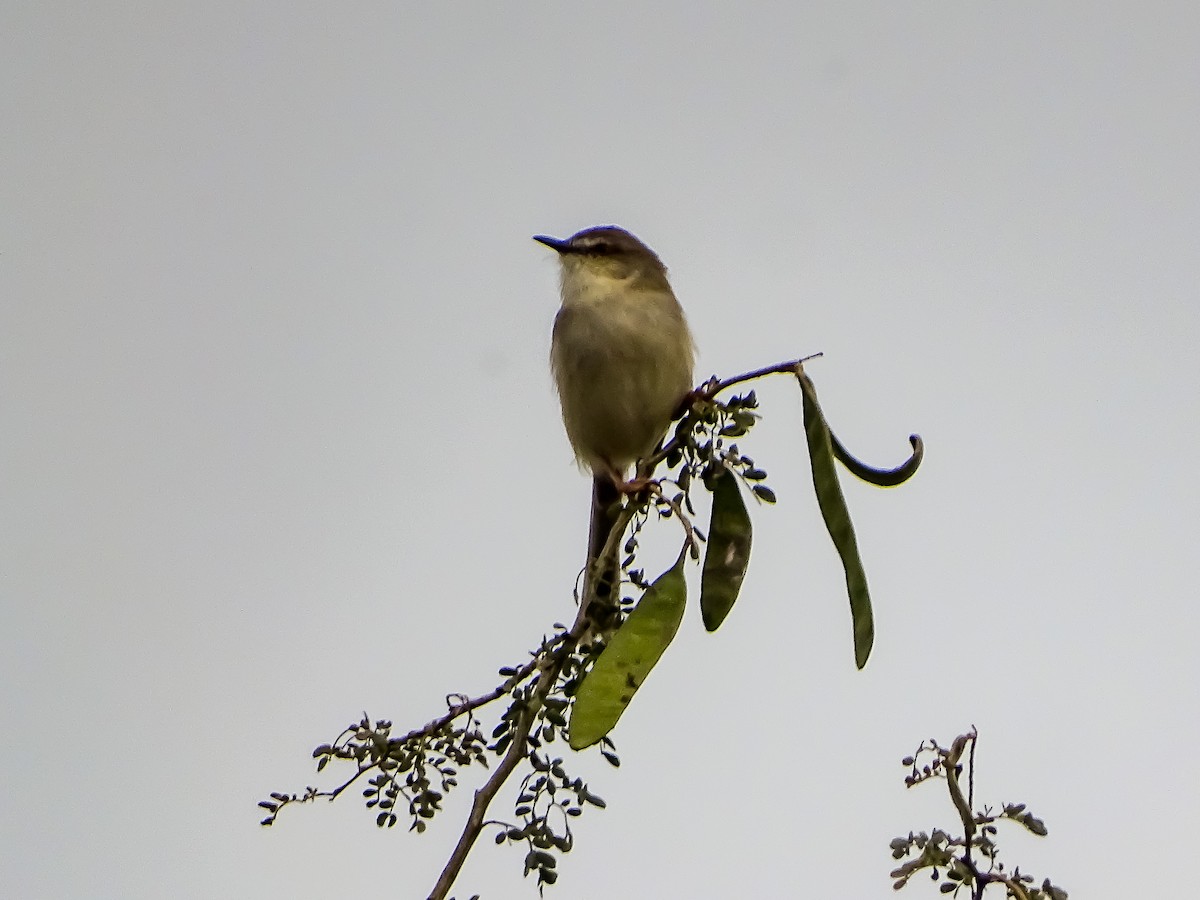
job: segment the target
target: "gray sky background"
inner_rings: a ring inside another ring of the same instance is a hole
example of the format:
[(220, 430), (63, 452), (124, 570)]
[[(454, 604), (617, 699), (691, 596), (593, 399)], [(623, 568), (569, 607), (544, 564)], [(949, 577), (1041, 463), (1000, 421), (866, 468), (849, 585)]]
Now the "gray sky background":
[[(292, 811), (262, 830), (257, 800), (317, 781), (308, 752), (365, 711), (409, 728), (436, 716), (448, 691), (481, 692), (572, 608), (569, 589), (584, 552), (588, 484), (572, 465), (545, 362), (556, 299), (555, 261), (529, 235), (618, 222), (644, 238), (667, 261), (701, 348), (700, 371), (727, 374), (821, 350), (810, 369), (834, 428), (857, 455), (885, 466), (901, 461), (914, 430), (929, 446), (919, 477), (895, 492), (845, 482), (875, 600), (878, 639), (868, 667), (855, 672), (841, 570), (811, 495), (795, 384), (762, 384), (764, 422), (744, 447), (770, 472), (780, 505), (755, 510), (755, 553), (741, 601), (721, 631), (707, 636), (695, 610), (615, 734), (624, 765), (615, 771), (589, 753), (573, 764), (609, 806), (583, 816), (553, 897), (890, 897), (888, 840), (953, 819), (941, 788), (905, 792), (899, 760), (925, 738), (980, 727), (978, 799), (1026, 801), (1050, 826), (1048, 839), (1002, 834), (1007, 858), (1083, 897), (1186, 895), (1200, 820), (1196, 631), (1198, 235), (1200, 231), (1200, 13), (1194, 3), (732, 4), (68, 4), (5, 4), (0, 61), (0, 373), (2, 377), (0, 599), (0, 896), (28, 898), (425, 896), (459, 833), (475, 773), (425, 837), (378, 830), (357, 797)], [(521, 853), (483, 840), (455, 890), (459, 897), (530, 898)], [(677, 535), (664, 530), (646, 565), (665, 564)], [(938, 896), (918, 881), (904, 895)]]

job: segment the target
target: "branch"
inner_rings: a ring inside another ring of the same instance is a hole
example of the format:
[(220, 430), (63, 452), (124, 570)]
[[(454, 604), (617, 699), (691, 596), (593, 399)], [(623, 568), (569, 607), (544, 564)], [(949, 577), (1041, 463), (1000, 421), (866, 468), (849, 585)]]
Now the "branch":
[(794, 374), (799, 371), (805, 362), (823, 355), (819, 352), (795, 360), (779, 363), (758, 369), (720, 381), (713, 379), (706, 383), (700, 395), (707, 399), (713, 399), (716, 395), (733, 386), (773, 374)]
[[(509, 714), (508, 746), (503, 748), (499, 764), (475, 793), (469, 815), (458, 840), (428, 899), (445, 900), (485, 825), (497, 823), (486, 818), (490, 804), (524, 758), (534, 760), (537, 743), (534, 729), (545, 715), (558, 709), (562, 680), (587, 671), (587, 667), (621, 621), (620, 580), (611, 599), (596, 595), (597, 578), (587, 578), (573, 625), (547, 638), (522, 666), (500, 669), (505, 681), (475, 698), (460, 693), (446, 696), (447, 712), (401, 737), (387, 737), (392, 723), (378, 722), (373, 730), (366, 717), (331, 744), (318, 747), (313, 756), (321, 756), (318, 772), (330, 758), (356, 760), (359, 768), (346, 782), (326, 793), (310, 788), (303, 798), (273, 793), (270, 801), (259, 804), (272, 813), (262, 824), (271, 824), (278, 810), (288, 803), (326, 795), (332, 800), (373, 767), (382, 773), (369, 807), (384, 794), (379, 809), (388, 811), (397, 791), (410, 800), (410, 813), (414, 801), (394, 777), (396, 765), (423, 765), (424, 742), (452, 741), (451, 725), (463, 715), (469, 719), (460, 736), (465, 765), (474, 758), (485, 764), (483, 739), (474, 728), (474, 711), (510, 693), (513, 699)], [(727, 389), (772, 374), (797, 373), (811, 356), (767, 366), (722, 380), (715, 376), (691, 391), (680, 405), (680, 421), (670, 440), (638, 466), (638, 475), (647, 479), (646, 489), (627, 496), (598, 558), (618, 560), (621, 543), (632, 521), (655, 502), (665, 504), (681, 523), (694, 559), (697, 554), (699, 537), (680, 503), (664, 494), (661, 482), (650, 478), (659, 463), (675, 452), (688, 453), (691, 433), (723, 415), (720, 404), (713, 405), (716, 396)], [(432, 816), (442, 795), (427, 786), (424, 782), (420, 816)], [(443, 775), (443, 791), (454, 785), (453, 772), (436, 762), (431, 765)], [(420, 759), (415, 763), (401, 755), (410, 745)], [(355, 738), (341, 745), (348, 732)], [(424, 825), (414, 818), (414, 827)]]
[(487, 809), (503, 784), (525, 757), (527, 740), (535, 718), (549, 692), (556, 682), (566, 657), (565, 644), (557, 652), (544, 654), (537, 666), (539, 670), (539, 682), (524, 706), (510, 744), (501, 762), (486, 782), (475, 794), (470, 813), (462, 834), (430, 895), (428, 900), (443, 900), (457, 877), (468, 855), (484, 826)]
[(1014, 878), (1000, 877), (989, 875), (985, 876), (981, 874), (981, 880), (985, 877), (993, 881), (1004, 884), (1018, 900), (1030, 900), (1030, 895), (1024, 886)]
[[(714, 376), (700, 386), (692, 390), (682, 402), (680, 411), (676, 415), (685, 422), (694, 415), (698, 403), (712, 401), (717, 395), (731, 387), (773, 374), (796, 374), (801, 370), (804, 362), (822, 356), (821, 352), (797, 359), (778, 363), (721, 380)], [(659, 450), (643, 461), (638, 470), (639, 477), (648, 477), (662, 460), (666, 459), (671, 453), (682, 448), (684, 442), (678, 437), (681, 429), (677, 428), (674, 436), (664, 444)]]
[(959, 761), (968, 743), (974, 741), (976, 733), (973, 732), (956, 737), (949, 750), (944, 755), (944, 771), (952, 801), (959, 815), (963, 825), (969, 854), (970, 840), (975, 835), (976, 825), (974, 815), (958, 782), (958, 771)]
[[(517, 678), (521, 671), (538, 671), (538, 679), (529, 698), (524, 704), (510, 743), (501, 762), (482, 787), (475, 792), (470, 812), (462, 833), (428, 899), (444, 900), (486, 823), (486, 811), (500, 789), (526, 755), (528, 738), (534, 721), (546, 698), (557, 682), (566, 659), (575, 651), (590, 625), (589, 609), (595, 598), (595, 579), (588, 579), (589, 585), (571, 628), (557, 639), (558, 647), (548, 645), (512, 678)], [(615, 554), (617, 544), (641, 504), (630, 502), (620, 511), (599, 559)], [(490, 694), (498, 696), (504, 692), (498, 688)]]
[[(1032, 878), (1016, 868), (1009, 874), (998, 858), (992, 823), (1003, 817), (1016, 822), (1035, 834), (1046, 835), (1045, 825), (1028, 812), (1024, 804), (1005, 804), (1002, 814), (994, 815), (985, 807), (983, 813), (974, 813), (974, 758), (979, 735), (973, 725), (969, 731), (957, 737), (945, 749), (934, 739), (921, 743), (916, 753), (902, 762), (912, 770), (904, 780), (908, 788), (937, 777), (944, 778), (953, 804), (963, 825), (964, 836), (959, 839), (938, 828), (930, 836), (923, 832), (892, 840), (893, 858), (899, 860), (917, 848), (922, 851), (919, 858), (910, 860), (891, 872), (895, 889), (903, 888), (911, 876), (921, 869), (933, 867), (936, 881), (938, 868), (947, 870), (948, 880), (941, 885), (942, 893), (955, 893), (969, 885), (971, 900), (982, 900), (989, 885), (1004, 885), (1007, 896), (1020, 900), (1029, 900), (1035, 896), (1055, 900), (1064, 900), (1067, 893), (1045, 879), (1040, 889), (1031, 888)], [(979, 848), (987, 863), (986, 869), (972, 857), (974, 848)], [(920, 756), (925, 753), (933, 755), (932, 763), (918, 769)], [(968, 793), (964, 795), (961, 780), (965, 766)], [(982, 825), (983, 837), (977, 837)]]
[(448, 696), (447, 701), (450, 708), (446, 714), (407, 734), (401, 738), (395, 739), (395, 743), (400, 744), (416, 738), (428, 736), (440, 730), (460, 716), (489, 703), (510, 692), (529, 677), (538, 668), (540, 659), (552, 652), (556, 645), (561, 645), (566, 640), (567, 634), (563, 633), (545, 644), (531, 660), (517, 670), (505, 681), (492, 690), (474, 698), (468, 698), (457, 704), (450, 704), (450, 696), (462, 697), (462, 694)]

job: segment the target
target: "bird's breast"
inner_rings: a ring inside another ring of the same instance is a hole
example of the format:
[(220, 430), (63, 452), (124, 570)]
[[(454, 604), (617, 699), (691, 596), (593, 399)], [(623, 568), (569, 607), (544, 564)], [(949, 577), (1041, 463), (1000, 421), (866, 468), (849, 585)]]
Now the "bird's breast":
[(623, 284), (605, 286), (594, 282), (584, 288), (563, 294), (563, 304), (555, 323), (552, 350), (552, 363), (567, 432), (578, 459), (595, 470), (606, 466), (622, 471), (638, 458), (649, 453), (664, 432), (678, 403), (691, 386), (693, 355), (691, 337), (676, 300), (669, 292), (631, 291)]

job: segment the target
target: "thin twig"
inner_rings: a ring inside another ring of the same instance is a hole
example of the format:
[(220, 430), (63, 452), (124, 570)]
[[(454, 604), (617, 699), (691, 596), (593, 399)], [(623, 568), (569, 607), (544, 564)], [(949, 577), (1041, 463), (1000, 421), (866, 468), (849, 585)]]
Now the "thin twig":
[(1029, 894), (1024, 885), (1019, 882), (1014, 878), (1000, 877), (990, 876), (993, 880), (1004, 884), (1013, 894), (1019, 900), (1029, 900)]
[(652, 489), (659, 497), (665, 503), (671, 508), (685, 532), (686, 546), (692, 551), (693, 559), (698, 558), (699, 546), (694, 527), (679, 503), (675, 499), (667, 497), (661, 489), (661, 485), (655, 484)]
[(533, 658), (521, 667), (502, 683), (492, 690), (474, 698), (468, 698), (461, 703), (452, 705), (446, 714), (407, 734), (403, 738), (394, 739), (398, 745), (417, 738), (429, 736), (437, 732), (462, 715), (489, 703), (510, 692), (529, 677), (538, 666), (543, 655), (553, 652), (555, 646), (564, 642), (566, 636), (565, 632), (545, 644)]
[(715, 383), (710, 382), (704, 386), (702, 393), (706, 399), (712, 399), (721, 392), (735, 385), (760, 378), (768, 375), (785, 373), (794, 374), (808, 361), (823, 355), (819, 352), (798, 359), (780, 363), (747, 372)]
[(968, 766), (968, 802), (971, 809), (974, 810), (974, 766), (975, 752), (977, 741), (977, 731), (974, 725), (971, 726), (971, 745)]

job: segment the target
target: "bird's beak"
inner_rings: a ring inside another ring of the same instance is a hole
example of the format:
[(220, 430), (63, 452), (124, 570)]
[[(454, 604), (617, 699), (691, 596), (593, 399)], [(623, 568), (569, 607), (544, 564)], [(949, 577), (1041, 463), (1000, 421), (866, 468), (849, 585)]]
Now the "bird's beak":
[(570, 242), (545, 235), (538, 235), (533, 237), (534, 240), (543, 244), (561, 253), (569, 252), (571, 248)]

